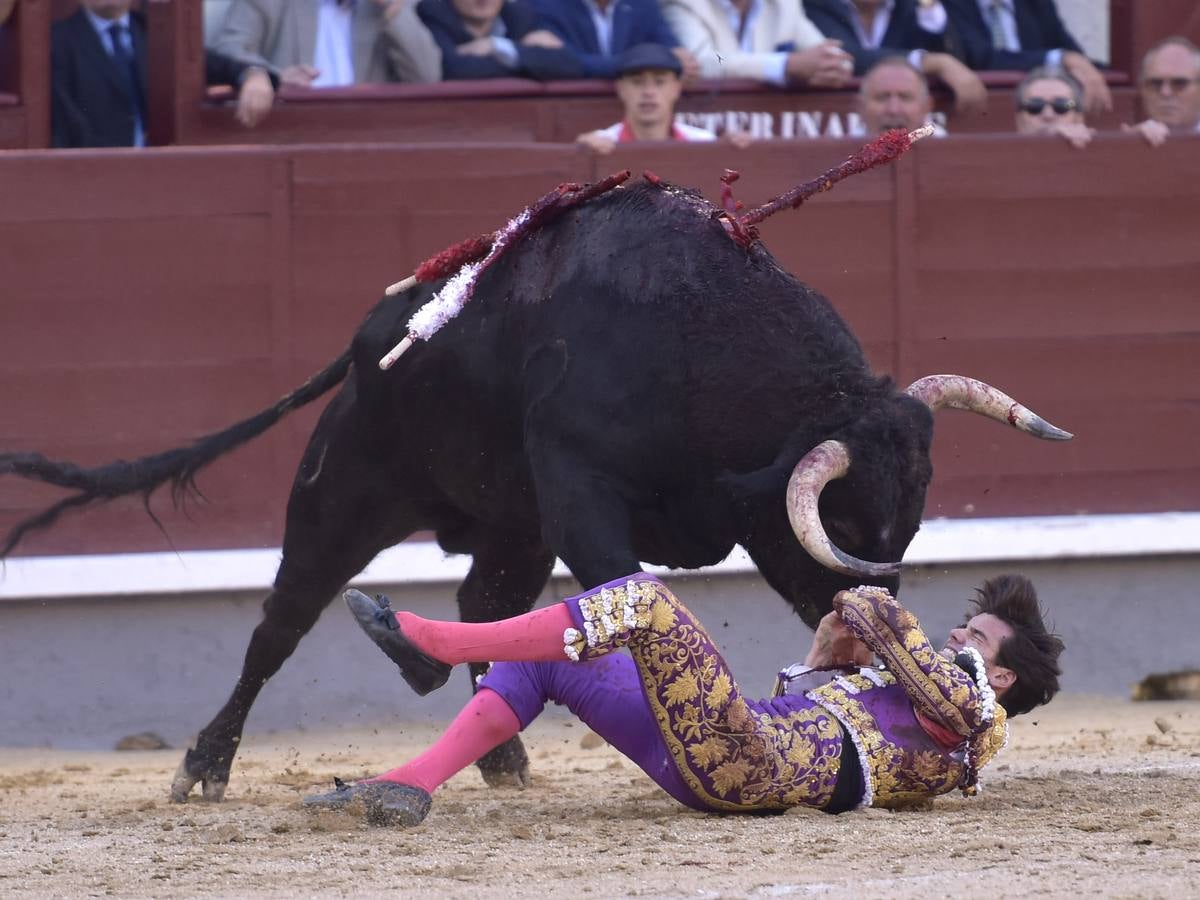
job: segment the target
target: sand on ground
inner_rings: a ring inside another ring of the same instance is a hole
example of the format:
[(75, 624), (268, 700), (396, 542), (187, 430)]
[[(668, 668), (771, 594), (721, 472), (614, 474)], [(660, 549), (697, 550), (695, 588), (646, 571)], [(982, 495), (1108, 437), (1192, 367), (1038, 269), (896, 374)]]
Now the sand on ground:
[(525, 735), (535, 771), (528, 790), (487, 788), (474, 768), (459, 774), (438, 793), (430, 818), (415, 830), (380, 829), (346, 813), (309, 813), (298, 802), (303, 794), (327, 788), (333, 775), (352, 778), (393, 766), (423, 748), (434, 732), (426, 727), (249, 736), (237, 758), (225, 802), (173, 804), (167, 791), (182, 751), (87, 752), (38, 749), (0, 749), (0, 896), (245, 897), (341, 895), (427, 897), (645, 896), (654, 897), (890, 896), (1067, 896), (1171, 897), (1195, 895), (1200, 848), (1200, 702), (1142, 703), (1067, 696), (1045, 709), (1014, 720), (1010, 747), (985, 772), (985, 790), (973, 800), (949, 795), (917, 811), (863, 810), (835, 817), (801, 809), (777, 816), (723, 816), (694, 813), (673, 802), (644, 775), (581, 725), (562, 717), (542, 717)]

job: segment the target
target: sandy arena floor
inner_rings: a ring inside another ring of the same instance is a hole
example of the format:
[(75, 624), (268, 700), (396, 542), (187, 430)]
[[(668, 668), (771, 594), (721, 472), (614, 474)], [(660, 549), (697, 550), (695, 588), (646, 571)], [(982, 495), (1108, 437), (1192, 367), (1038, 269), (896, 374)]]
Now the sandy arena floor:
[(801, 895), (918, 897), (1014, 895), (1156, 897), (1194, 896), (1200, 859), (1200, 703), (1105, 704), (1092, 698), (1066, 697), (1047, 710), (1015, 721), (1011, 746), (986, 773), (986, 791), (973, 801), (947, 796), (926, 810), (900, 813), (870, 810), (834, 817), (802, 810), (775, 817), (720, 817), (687, 812), (583, 727), (561, 718), (543, 719), (526, 735), (536, 770), (529, 790), (488, 790), (472, 768), (441, 790), (427, 823), (411, 831), (379, 830), (345, 814), (306, 814), (298, 798), (336, 775), (354, 777), (400, 762), (429, 739), (429, 729), (273, 735), (246, 740), (224, 804), (171, 804), (166, 792), (182, 751), (98, 752), (0, 749), (0, 896), (248, 897), (337, 895), (431, 897), (647, 896), (754, 897)]

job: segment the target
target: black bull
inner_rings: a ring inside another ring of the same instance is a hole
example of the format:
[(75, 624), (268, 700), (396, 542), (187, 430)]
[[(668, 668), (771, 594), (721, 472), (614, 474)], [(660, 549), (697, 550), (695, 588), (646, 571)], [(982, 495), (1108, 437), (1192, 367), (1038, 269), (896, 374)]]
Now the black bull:
[[(474, 558), (457, 598), (463, 621), (491, 620), (528, 611), (545, 585), (558, 555), (586, 588), (640, 569), (640, 561), (685, 568), (715, 564), (741, 543), (766, 579), (811, 627), (829, 608), (834, 592), (864, 581), (897, 588), (896, 566), (879, 564), (901, 559), (919, 525), (931, 472), (932, 406), (963, 403), (937, 386), (911, 395), (870, 372), (858, 342), (827, 300), (781, 269), (765, 247), (737, 247), (699, 196), (642, 184), (608, 193), (526, 237), (482, 277), (475, 297), (458, 317), (384, 373), (376, 363), (406, 332), (406, 320), (433, 292), (426, 285), (381, 302), (368, 316), (347, 351), (308, 383), (266, 411), (185, 448), (88, 470), (33, 454), (0, 454), (0, 470), (72, 488), (75, 493), (12, 530), (3, 554), (28, 530), (50, 524), (64, 510), (171, 483), (176, 491), (188, 489), (197, 470), (344, 380), (309, 440), (289, 498), (282, 561), (232, 694), (186, 755), (172, 788), (179, 801), (200, 781), (208, 798), (222, 798), (246, 716), (260, 689), (289, 656), (339, 589), (381, 551), (419, 530), (433, 530), (442, 548)], [(527, 759), (515, 740), (480, 763), (488, 781), (526, 775)], [(1014, 404), (991, 412), (1043, 437), (1065, 436)], [(819, 523), (806, 537), (813, 556), (799, 544), (806, 504), (814, 518), (819, 502)], [(797, 464), (813, 447), (826, 458), (815, 477)]]

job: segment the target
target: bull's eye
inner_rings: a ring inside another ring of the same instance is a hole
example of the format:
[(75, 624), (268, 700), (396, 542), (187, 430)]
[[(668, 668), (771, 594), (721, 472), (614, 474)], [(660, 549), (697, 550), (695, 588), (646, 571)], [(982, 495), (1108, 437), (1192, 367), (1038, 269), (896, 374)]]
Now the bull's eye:
[(860, 546), (862, 541), (862, 532), (857, 523), (852, 521), (837, 519), (826, 523), (826, 533), (835, 544), (842, 549), (849, 551)]

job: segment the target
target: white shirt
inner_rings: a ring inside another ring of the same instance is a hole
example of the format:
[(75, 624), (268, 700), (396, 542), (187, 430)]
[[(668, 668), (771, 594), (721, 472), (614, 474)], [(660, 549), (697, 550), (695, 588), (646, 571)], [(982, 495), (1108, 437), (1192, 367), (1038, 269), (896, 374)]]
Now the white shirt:
[[(883, 40), (891, 21), (895, 6), (895, 0), (889, 0), (876, 12), (870, 35), (863, 29), (861, 21), (851, 0), (842, 0), (850, 14), (850, 18), (861, 45), (866, 48), (877, 49), (882, 46)], [(934, 34), (943, 34), (947, 23), (947, 15), (940, 1), (927, 7), (918, 5), (916, 13), (918, 25), (924, 30)]]
[[(677, 121), (672, 123), (672, 135), (671, 139), (684, 142), (709, 142), (717, 140), (716, 134), (705, 129), (689, 125)], [(635, 141), (631, 128), (623, 121), (603, 129), (598, 129), (596, 133), (605, 136), (618, 143), (625, 143)]]
[[(999, 21), (999, 25), (1005, 44), (1004, 49), (1013, 52), (1022, 50), (1016, 22), (1015, 11), (1012, 0), (999, 0), (999, 4), (996, 8)], [(982, 17), (990, 32), (993, 19), (993, 6), (994, 0), (977, 0)], [(1064, 50), (1057, 48), (1048, 51), (1043, 64), (1049, 67), (1060, 67)]]
[[(721, 0), (721, 4), (729, 20), (732, 31), (739, 39), (739, 48), (746, 52), (755, 52), (753, 37), (755, 24), (761, 11), (761, 0), (750, 0), (744, 19), (741, 13), (730, 0)], [(781, 86), (786, 84), (787, 51), (767, 54), (763, 64), (763, 79), (769, 83)]]
[[(895, 5), (895, 0), (888, 0), (875, 14), (870, 35), (866, 32), (851, 0), (842, 0), (849, 13), (849, 17), (861, 46), (868, 49), (880, 49), (890, 24)], [(917, 6), (917, 22), (922, 29), (933, 34), (940, 34), (944, 32), (948, 18), (942, 3), (938, 2), (928, 7)], [(907, 59), (919, 72), (922, 68), (922, 60), (925, 50), (915, 49), (909, 52)]]
[(349, 85), (355, 82), (352, 51), (351, 28), (353, 11), (351, 6), (340, 6), (336, 0), (321, 0), (319, 9), (314, 64), (320, 73), (312, 83), (312, 87), (328, 87)]
[(509, 68), (516, 68), (519, 61), (519, 54), (516, 44), (507, 36), (507, 30), (501, 18), (497, 16), (489, 33), (492, 40), (494, 55), (500, 63)]
[(602, 12), (594, 0), (583, 0), (592, 19), (595, 29), (600, 53), (607, 57), (612, 55), (611, 48), (614, 16), (618, 0), (610, 0), (605, 10)]

